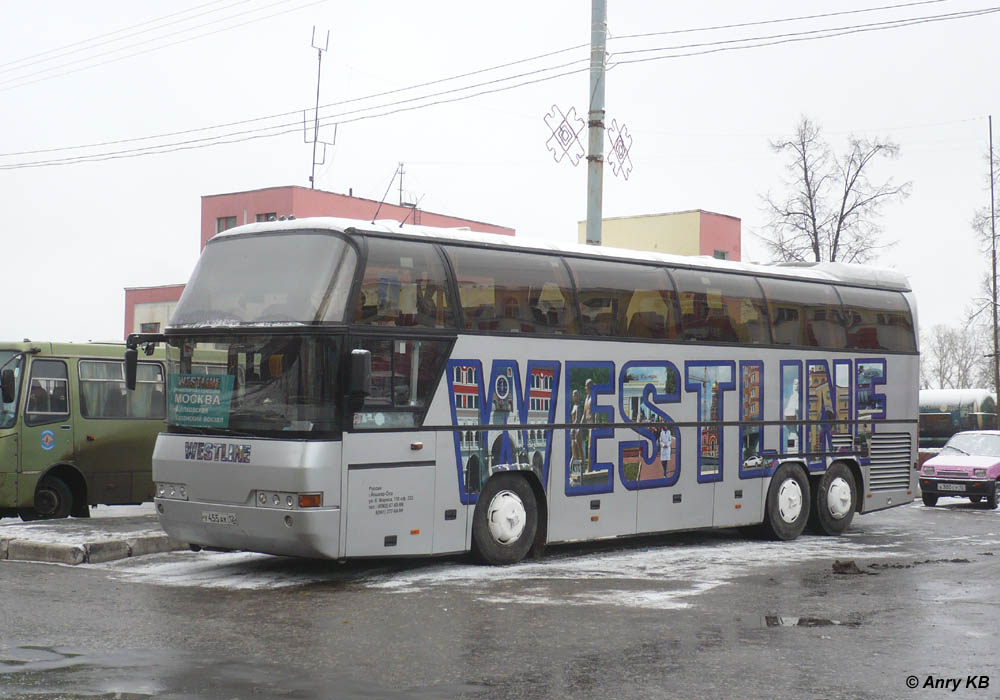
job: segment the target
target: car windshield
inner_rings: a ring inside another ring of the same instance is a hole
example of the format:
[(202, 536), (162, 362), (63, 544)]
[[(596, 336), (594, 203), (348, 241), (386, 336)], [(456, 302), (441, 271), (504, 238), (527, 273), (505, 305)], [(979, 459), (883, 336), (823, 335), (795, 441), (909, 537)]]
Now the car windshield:
[(338, 377), (341, 336), (261, 335), (241, 335), (170, 339), (168, 382), (168, 425), (182, 431), (267, 437), (328, 434), (336, 432), (338, 424)]
[(328, 231), (303, 230), (226, 236), (208, 242), (169, 323), (172, 328), (219, 326), (261, 325), (269, 326), (343, 322), (357, 260), (354, 248), (345, 238)]
[(19, 394), (24, 362), (24, 354), (11, 350), (0, 350), (0, 372), (8, 370), (12, 371), (14, 379), (13, 386), (13, 396), (11, 402), (0, 402), (0, 428), (8, 428), (13, 427), (16, 421)]
[(941, 454), (961, 454), (979, 456), (1000, 457), (1000, 434), (969, 432), (954, 435), (942, 449)]

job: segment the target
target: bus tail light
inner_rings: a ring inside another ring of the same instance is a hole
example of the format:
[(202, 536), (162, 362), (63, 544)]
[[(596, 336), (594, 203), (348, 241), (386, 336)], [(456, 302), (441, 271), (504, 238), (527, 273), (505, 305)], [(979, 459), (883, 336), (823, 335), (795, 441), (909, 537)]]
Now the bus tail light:
[(298, 504), (300, 508), (314, 508), (322, 506), (322, 493), (306, 493), (304, 494), (298, 494)]

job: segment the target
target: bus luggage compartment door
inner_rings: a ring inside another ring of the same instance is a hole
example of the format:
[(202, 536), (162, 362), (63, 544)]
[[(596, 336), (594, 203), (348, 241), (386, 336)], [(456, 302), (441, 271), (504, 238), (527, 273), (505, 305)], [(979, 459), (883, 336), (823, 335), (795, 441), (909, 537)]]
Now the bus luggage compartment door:
[(346, 522), (346, 557), (357, 557), (417, 555), (431, 553), (433, 544), (433, 517), (435, 490), (435, 437), (433, 433), (412, 433), (403, 441), (398, 440), (399, 435), (391, 436), (375, 434), (345, 436), (345, 462), (347, 466)]

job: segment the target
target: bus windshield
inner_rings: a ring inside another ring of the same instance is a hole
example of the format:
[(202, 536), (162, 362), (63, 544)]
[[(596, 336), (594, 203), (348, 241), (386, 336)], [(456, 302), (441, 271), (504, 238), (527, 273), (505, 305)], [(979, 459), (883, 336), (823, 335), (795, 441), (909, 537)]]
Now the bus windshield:
[(330, 232), (304, 230), (251, 236), (239, 235), (225, 236), (211, 240), (207, 245), (179, 302), (171, 321), (173, 328), (215, 326), (266, 325), (293, 325), (343, 322), (347, 300), (357, 260), (356, 252), (348, 240)]
[(0, 428), (8, 428), (13, 427), (16, 421), (17, 408), (20, 388), (20, 379), (23, 371), (24, 359), (23, 353), (11, 350), (0, 350), (0, 371), (11, 369), (14, 374), (14, 395), (11, 402), (3, 402), (0, 406)]
[(170, 338), (169, 358), (168, 425), (184, 429), (264, 437), (294, 437), (296, 433), (317, 438), (337, 431), (339, 409), (338, 372), (342, 338), (337, 336), (317, 336), (246, 334), (220, 337)]

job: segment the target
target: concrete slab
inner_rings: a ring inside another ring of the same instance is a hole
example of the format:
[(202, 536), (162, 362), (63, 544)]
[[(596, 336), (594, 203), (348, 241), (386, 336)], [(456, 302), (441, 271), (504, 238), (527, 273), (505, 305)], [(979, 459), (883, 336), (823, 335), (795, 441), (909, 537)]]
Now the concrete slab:
[(86, 551), (82, 545), (72, 545), (14, 539), (8, 541), (7, 560), (32, 561), (71, 564), (82, 564), (86, 559)]

